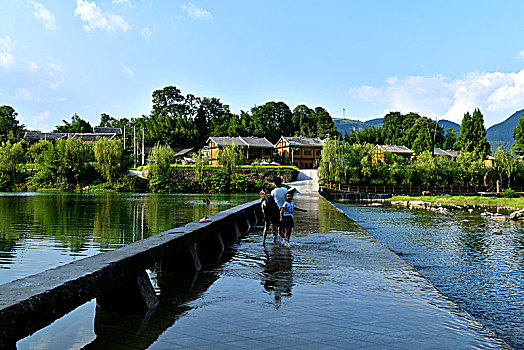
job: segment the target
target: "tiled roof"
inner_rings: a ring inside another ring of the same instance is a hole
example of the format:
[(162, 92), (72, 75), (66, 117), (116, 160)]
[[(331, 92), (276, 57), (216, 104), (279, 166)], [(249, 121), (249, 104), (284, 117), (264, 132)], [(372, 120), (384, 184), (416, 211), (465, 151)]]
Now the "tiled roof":
[(175, 152), (175, 157), (181, 157), (185, 155), (186, 155), (194, 149), (192, 148), (188, 148), (186, 149), (181, 149)]
[(256, 147), (271, 148), (275, 147), (265, 138), (253, 137), (210, 137), (207, 141), (211, 140), (218, 146), (226, 146), (234, 144), (238, 146), (247, 147)]
[(238, 137), (245, 143), (250, 146), (255, 147), (270, 148), (274, 148), (274, 145), (264, 137), (265, 138), (255, 137)]
[(63, 139), (67, 138), (72, 137), (80, 138), (82, 142), (95, 142), (99, 138), (105, 138), (111, 140), (117, 135), (114, 133), (52, 133), (32, 132), (28, 132), (24, 135), (26, 139), (37, 140), (52, 140)]
[(296, 137), (285, 137), (283, 136), (280, 138), (287, 142), (290, 146), (300, 146), (305, 147), (303, 146), (314, 147), (321, 147), (323, 146), (323, 142), (322, 140), (318, 138)]
[(411, 154), (414, 152), (413, 151), (405, 146), (391, 145), (378, 145), (375, 147), (378, 147), (384, 150), (385, 151), (392, 153), (401, 154)]
[(434, 155), (443, 156), (447, 156), (457, 158), (460, 152), (451, 150), (443, 150), (439, 148), (434, 148)]
[(109, 133), (113, 133), (117, 135), (122, 135), (122, 131), (121, 128), (105, 127), (95, 126), (93, 129), (94, 133), (103, 133), (101, 134)]

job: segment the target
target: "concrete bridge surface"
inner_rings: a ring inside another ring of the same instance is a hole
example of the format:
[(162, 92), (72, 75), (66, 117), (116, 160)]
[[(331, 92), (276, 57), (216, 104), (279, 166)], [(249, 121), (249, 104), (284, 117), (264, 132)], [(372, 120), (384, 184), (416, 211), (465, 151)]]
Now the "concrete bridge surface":
[(297, 193), (304, 193), (302, 194), (311, 193), (317, 193), (318, 195), (319, 189), (318, 174), (318, 170), (314, 169), (302, 169), (299, 173), (295, 182), (290, 183), (286, 184), (295, 188)]

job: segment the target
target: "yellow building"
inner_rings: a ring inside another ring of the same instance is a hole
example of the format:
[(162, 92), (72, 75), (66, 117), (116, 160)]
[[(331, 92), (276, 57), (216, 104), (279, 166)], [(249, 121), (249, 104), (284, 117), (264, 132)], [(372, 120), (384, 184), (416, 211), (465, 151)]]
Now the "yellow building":
[(278, 154), (285, 158), (289, 158), (291, 164), (304, 169), (310, 169), (318, 165), (321, 159), (321, 152), (323, 145), (323, 141), (318, 138), (294, 137), (286, 137), (282, 136), (275, 146)]
[(413, 151), (405, 146), (389, 145), (377, 145), (371, 150), (371, 154), (372, 166), (380, 162), (385, 162), (385, 153), (390, 153), (398, 155), (405, 158), (411, 159), (414, 153)]
[(207, 153), (210, 165), (219, 165), (219, 153), (221, 148), (235, 144), (236, 145), (244, 148), (248, 165), (249, 164), (258, 159), (270, 159), (273, 153), (274, 145), (265, 138), (253, 137), (242, 137), (210, 137), (206, 143), (208, 148)]

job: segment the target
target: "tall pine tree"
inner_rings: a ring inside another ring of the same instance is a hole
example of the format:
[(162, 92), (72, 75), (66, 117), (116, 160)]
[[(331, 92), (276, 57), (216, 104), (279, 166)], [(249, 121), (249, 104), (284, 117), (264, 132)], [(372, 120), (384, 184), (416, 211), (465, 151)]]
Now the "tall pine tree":
[(472, 117), (473, 131), (473, 137), (474, 147), (473, 151), (478, 154), (483, 158), (490, 153), (490, 146), (487, 141), (486, 136), (487, 132), (484, 123), (484, 118), (479, 108), (476, 108), (473, 113)]

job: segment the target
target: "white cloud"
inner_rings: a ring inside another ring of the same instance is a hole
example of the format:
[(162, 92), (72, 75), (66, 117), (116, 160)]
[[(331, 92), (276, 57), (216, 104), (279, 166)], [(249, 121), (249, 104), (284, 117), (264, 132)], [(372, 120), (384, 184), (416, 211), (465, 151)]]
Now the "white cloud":
[(87, 0), (77, 0), (77, 6), (74, 12), (74, 16), (79, 16), (81, 20), (86, 23), (83, 27), (86, 32), (89, 32), (98, 29), (112, 33), (120, 32), (125, 32), (132, 27), (120, 16), (110, 12), (104, 12), (98, 7), (94, 1), (90, 2)]
[(519, 52), (517, 56), (518, 59), (524, 60), (524, 50), (523, 50)]
[(392, 77), (386, 80), (385, 84), (379, 87), (363, 86), (350, 89), (349, 93), (354, 99), (370, 102), (385, 104), (385, 111), (417, 112), (427, 116), (437, 116), (460, 123), (465, 112), (470, 111), (478, 107), (485, 113), (493, 112), (493, 114), (507, 117), (516, 110), (524, 108), (524, 69), (517, 73), (487, 72), (473, 72), (462, 75), (452, 80), (442, 76), (428, 77), (415, 76), (401, 77)]
[(182, 9), (187, 12), (187, 13), (191, 18), (196, 19), (203, 20), (207, 20), (212, 18), (212, 16), (211, 12), (198, 8), (191, 3), (191, 2), (187, 1), (186, 3), (182, 5)]
[(126, 4), (131, 5), (130, 0), (113, 0), (112, 3), (115, 4)]
[(28, 61), (28, 67), (30, 71), (34, 71), (38, 69), (39, 65), (34, 61), (30, 61), (29, 63)]
[(134, 76), (134, 72), (129, 68), (125, 66), (122, 66), (120, 70), (120, 72), (124, 73), (125, 74), (130, 76)]
[(0, 51), (9, 52), (11, 52), (12, 51), (14, 47), (16, 42), (9, 37), (10, 36), (5, 36), (4, 38), (0, 37)]
[(33, 6), (33, 14), (35, 18), (36, 19), (42, 23), (46, 29), (51, 30), (56, 29), (55, 18), (55, 17), (42, 3), (34, 2), (36, 1), (31, 1), (31, 2)]
[(49, 110), (45, 110), (45, 111), (38, 114), (32, 117), (32, 125), (39, 125), (47, 121), (49, 118), (51, 114)]
[(38, 97), (34, 97), (32, 93), (26, 88), (21, 88), (16, 91), (16, 98), (17, 98), (29, 101), (36, 101), (36, 102), (40, 101), (40, 98)]
[(67, 98), (61, 97), (57, 98), (55, 98), (55, 101), (58, 102), (67, 102)]
[(15, 56), (10, 53), (6, 52), (0, 52), (0, 67), (3, 68), (9, 68), (14, 64), (16, 60)]
[(141, 33), (142, 37), (146, 40), (149, 40), (152, 36), (154, 34), (154, 30), (149, 27), (146, 27), (142, 29)]

